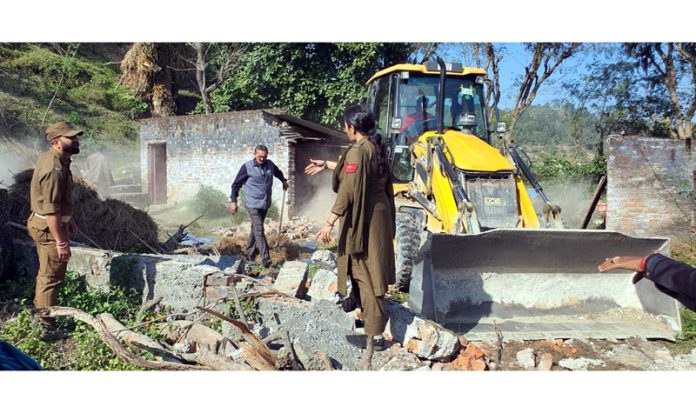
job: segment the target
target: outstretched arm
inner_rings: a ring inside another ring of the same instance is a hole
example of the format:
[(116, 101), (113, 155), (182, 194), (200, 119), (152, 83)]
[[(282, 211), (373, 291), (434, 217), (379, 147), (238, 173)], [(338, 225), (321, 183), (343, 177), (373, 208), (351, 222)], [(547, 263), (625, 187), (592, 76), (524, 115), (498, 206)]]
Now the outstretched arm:
[(611, 271), (617, 269), (625, 269), (635, 271), (641, 271), (641, 272), (645, 270), (645, 261), (647, 257), (641, 256), (616, 256), (614, 257), (608, 257), (598, 266), (598, 270), (601, 272)]
[(305, 167), (305, 173), (309, 175), (315, 175), (320, 172), (326, 169), (334, 170), (338, 162), (333, 161), (323, 160), (318, 160), (310, 159), (310, 163)]

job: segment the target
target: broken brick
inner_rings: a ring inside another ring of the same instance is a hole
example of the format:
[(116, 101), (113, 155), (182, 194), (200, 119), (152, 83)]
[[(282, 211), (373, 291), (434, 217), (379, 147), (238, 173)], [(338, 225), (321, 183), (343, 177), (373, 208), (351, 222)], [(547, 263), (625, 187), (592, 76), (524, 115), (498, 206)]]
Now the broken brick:
[(461, 353), (467, 355), (471, 355), (474, 359), (478, 359), (482, 358), (486, 355), (483, 350), (482, 351), (479, 347), (472, 343), (469, 343), (465, 350)]

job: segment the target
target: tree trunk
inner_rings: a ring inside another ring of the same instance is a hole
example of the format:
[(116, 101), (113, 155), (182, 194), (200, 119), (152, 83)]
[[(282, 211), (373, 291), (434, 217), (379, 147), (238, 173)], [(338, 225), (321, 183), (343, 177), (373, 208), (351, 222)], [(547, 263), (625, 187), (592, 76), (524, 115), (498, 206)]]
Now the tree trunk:
[(209, 93), (207, 89), (206, 73), (207, 65), (205, 55), (204, 47), (203, 43), (194, 43), (194, 47), (196, 51), (196, 78), (197, 84), (203, 103), (206, 115), (213, 112), (213, 108), (210, 100)]

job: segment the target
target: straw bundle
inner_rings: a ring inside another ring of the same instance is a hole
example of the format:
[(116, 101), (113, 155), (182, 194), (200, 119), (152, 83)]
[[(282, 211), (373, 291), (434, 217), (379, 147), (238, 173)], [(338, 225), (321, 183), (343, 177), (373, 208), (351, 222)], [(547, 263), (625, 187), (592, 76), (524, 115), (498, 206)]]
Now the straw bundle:
[(122, 83), (138, 94), (145, 95), (149, 93), (152, 86), (152, 82), (155, 73), (162, 69), (157, 65), (158, 55), (157, 45), (153, 43), (134, 43), (132, 47), (126, 53), (121, 63), (121, 79)]
[[(78, 176), (74, 176), (75, 185), (73, 194), (75, 207), (73, 217), (79, 229), (78, 233), (71, 236), (74, 240), (89, 245), (94, 245), (100, 248), (124, 252), (154, 252), (149, 248), (160, 249), (157, 225), (147, 213), (137, 209), (124, 202), (113, 199), (101, 200), (91, 184), (83, 180)], [(29, 188), (34, 169), (27, 169), (15, 175), (13, 186), (9, 187), (10, 209), (10, 219), (16, 222), (25, 223), (30, 213), (29, 194)]]

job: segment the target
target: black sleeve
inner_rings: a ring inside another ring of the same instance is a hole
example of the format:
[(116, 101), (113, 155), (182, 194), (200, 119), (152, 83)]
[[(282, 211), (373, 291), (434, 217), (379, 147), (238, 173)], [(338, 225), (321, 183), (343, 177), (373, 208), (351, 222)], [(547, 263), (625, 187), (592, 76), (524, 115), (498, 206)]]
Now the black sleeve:
[(246, 164), (242, 164), (242, 165), (231, 187), (231, 193), (230, 197), (231, 201), (236, 203), (241, 188), (244, 184), (248, 178), (248, 172), (247, 174)]
[(274, 176), (283, 182), (286, 182), (284, 175), (280, 169), (274, 163), (272, 164), (273, 168), (273, 172)]

